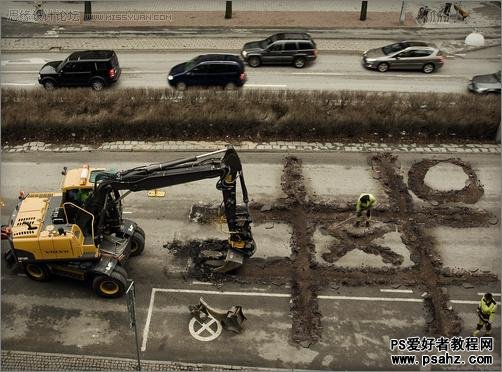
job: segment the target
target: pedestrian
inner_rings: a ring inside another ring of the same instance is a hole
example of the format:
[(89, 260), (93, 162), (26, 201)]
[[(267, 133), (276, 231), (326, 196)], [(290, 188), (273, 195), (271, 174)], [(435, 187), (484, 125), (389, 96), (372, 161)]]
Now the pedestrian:
[(491, 293), (486, 293), (481, 299), (479, 305), (477, 309), (478, 318), (479, 318), (476, 329), (473, 333), (473, 336), (478, 336), (479, 334), (484, 325), (486, 329), (485, 336), (491, 335), (492, 325), (496, 309), (496, 304)]
[(370, 223), (371, 213), (371, 209), (376, 205), (377, 201), (373, 195), (369, 193), (363, 193), (358, 197), (356, 204), (356, 214), (357, 220), (355, 226), (359, 227), (360, 223), (362, 222), (363, 216), (362, 217), (364, 210), (366, 213), (366, 227), (369, 227)]

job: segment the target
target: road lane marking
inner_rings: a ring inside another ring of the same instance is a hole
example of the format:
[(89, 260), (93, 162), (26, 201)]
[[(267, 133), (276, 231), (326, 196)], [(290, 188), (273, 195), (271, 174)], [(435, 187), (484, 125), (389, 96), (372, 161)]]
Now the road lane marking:
[(28, 74), (37, 74), (40, 72), (38, 71), (19, 70), (15, 70), (13, 71), (3, 71), (0, 73), (5, 74), (13, 74), (17, 73)]
[(380, 75), (372, 74), (358, 74), (354, 72), (344, 72), (346, 73), (340, 72), (293, 72), (289, 74), (296, 75), (302, 75), (335, 76), (347, 76), (377, 77), (375, 76), (382, 77), (404, 77), (408, 78), (412, 77), (416, 77), (423, 78), (421, 77), (434, 78), (452, 78), (456, 76), (450, 75), (440, 75), (422, 74), (424, 75), (412, 74), (407, 75), (405, 74), (378, 74)]
[(1, 83), (2, 86), (35, 86), (35, 83)]
[(380, 289), (380, 292), (398, 293), (413, 293), (413, 291), (409, 289)]
[(287, 86), (288, 85), (276, 84), (246, 84), (243, 86), (248, 87), (265, 87), (282, 88), (286, 88)]
[[(501, 294), (502, 293), (492, 293), (492, 296), (499, 296), (500, 298)], [(482, 293), (484, 292), (479, 292), (477, 294), (482, 296), (487, 292)]]
[(1, 60), (1, 66), (9, 65), (24, 64), (46, 64), (48, 60), (41, 58), (30, 58), (30, 59), (10, 60)]

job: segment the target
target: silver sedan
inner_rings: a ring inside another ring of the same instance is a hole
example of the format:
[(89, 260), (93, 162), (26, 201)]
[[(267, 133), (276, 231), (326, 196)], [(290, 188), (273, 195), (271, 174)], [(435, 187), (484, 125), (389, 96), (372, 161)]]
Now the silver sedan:
[(381, 72), (385, 72), (391, 69), (419, 70), (425, 73), (431, 73), (443, 66), (445, 59), (444, 55), (438, 48), (431, 44), (425, 42), (415, 41), (404, 41), (374, 49), (369, 50), (363, 53), (362, 63), (366, 68), (375, 69)]

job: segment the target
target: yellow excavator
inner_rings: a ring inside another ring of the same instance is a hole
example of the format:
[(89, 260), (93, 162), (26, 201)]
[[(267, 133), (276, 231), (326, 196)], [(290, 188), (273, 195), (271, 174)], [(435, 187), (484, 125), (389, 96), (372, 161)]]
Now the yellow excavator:
[[(4, 258), (11, 264), (18, 263), (22, 265), (28, 277), (37, 281), (46, 281), (54, 274), (81, 280), (90, 280), (97, 294), (107, 298), (120, 297), (125, 293), (127, 276), (124, 264), (129, 257), (141, 254), (145, 246), (145, 231), (134, 222), (123, 218), (122, 211), (122, 200), (132, 192), (156, 189), (211, 178), (218, 178), (216, 188), (222, 191), (224, 212), (230, 235), (223, 253), (219, 250), (211, 255), (210, 269), (216, 272), (225, 273), (240, 267), (246, 259), (254, 254), (256, 247), (251, 231), (251, 220), (248, 208), (248, 196), (240, 160), (234, 148), (229, 146), (221, 150), (159, 164), (146, 165), (118, 172), (86, 167), (69, 170), (63, 167), (61, 189), (57, 192), (30, 193), (20, 196), (20, 200), (10, 218), (9, 225), (2, 226), (2, 238), (8, 241)], [(241, 187), (244, 206), (237, 206), (237, 180)]]

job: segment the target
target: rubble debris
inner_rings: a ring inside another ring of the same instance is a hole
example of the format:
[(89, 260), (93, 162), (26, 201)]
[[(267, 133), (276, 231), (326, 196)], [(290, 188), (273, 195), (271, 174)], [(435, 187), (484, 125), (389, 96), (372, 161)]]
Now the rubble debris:
[(260, 209), (261, 212), (265, 212), (273, 210), (272, 209), (272, 205), (268, 204), (264, 204)]

